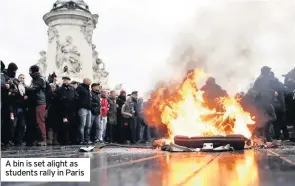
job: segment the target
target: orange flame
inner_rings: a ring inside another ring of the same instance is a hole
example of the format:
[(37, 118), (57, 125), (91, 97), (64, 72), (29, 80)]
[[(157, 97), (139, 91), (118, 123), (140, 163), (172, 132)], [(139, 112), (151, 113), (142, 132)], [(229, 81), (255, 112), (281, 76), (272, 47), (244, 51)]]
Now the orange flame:
[(198, 90), (197, 85), (202, 78), (207, 77), (207, 75), (203, 70), (198, 69), (189, 73), (183, 82), (179, 83), (173, 83), (173, 87), (170, 85), (160, 88), (155, 92), (152, 95), (145, 110), (145, 115), (149, 124), (154, 125), (165, 124), (169, 131), (169, 136), (172, 140), (174, 136), (178, 135), (191, 137), (194, 136), (222, 135), (235, 134), (241, 134), (248, 138), (251, 138), (251, 132), (247, 126), (255, 124), (250, 114), (244, 110), (240, 104), (238, 99), (229, 97), (223, 97), (219, 98), (219, 104), (223, 107), (222, 112), (217, 112), (217, 109), (210, 109), (203, 98), (203, 91)]

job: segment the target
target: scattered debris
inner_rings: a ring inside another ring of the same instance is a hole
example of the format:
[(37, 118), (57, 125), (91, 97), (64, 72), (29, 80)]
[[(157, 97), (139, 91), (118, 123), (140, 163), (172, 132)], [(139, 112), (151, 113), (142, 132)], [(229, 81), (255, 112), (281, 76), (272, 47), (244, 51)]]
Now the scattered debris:
[(95, 148), (95, 146), (88, 146), (86, 147), (81, 147), (79, 150), (79, 152), (92, 152)]
[(282, 141), (280, 140), (274, 140), (271, 142), (267, 142), (264, 138), (260, 138), (254, 137), (252, 140), (252, 147), (255, 148), (264, 148), (262, 149), (269, 148), (277, 148), (281, 146), (282, 145)]

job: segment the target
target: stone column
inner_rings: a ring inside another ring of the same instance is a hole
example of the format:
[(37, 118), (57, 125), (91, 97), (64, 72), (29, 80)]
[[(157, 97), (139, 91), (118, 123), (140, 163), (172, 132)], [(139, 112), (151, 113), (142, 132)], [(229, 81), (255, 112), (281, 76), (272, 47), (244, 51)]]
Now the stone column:
[(71, 77), (72, 80), (81, 81), (85, 77), (93, 78), (92, 61), (92, 35), (97, 23), (98, 15), (94, 15), (88, 10), (88, 6), (85, 4), (79, 4), (74, 1), (58, 1), (50, 12), (44, 15), (43, 19), (48, 27), (48, 38), (47, 61), (47, 65), (46, 74), (55, 72), (58, 77), (67, 76)]

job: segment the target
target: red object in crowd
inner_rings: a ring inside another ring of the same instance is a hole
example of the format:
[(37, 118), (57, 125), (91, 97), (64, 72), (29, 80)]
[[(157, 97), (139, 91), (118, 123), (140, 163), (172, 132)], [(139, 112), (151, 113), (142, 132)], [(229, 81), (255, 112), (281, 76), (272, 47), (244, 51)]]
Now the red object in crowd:
[(101, 115), (102, 117), (106, 117), (108, 112), (108, 102), (106, 98), (101, 98)]

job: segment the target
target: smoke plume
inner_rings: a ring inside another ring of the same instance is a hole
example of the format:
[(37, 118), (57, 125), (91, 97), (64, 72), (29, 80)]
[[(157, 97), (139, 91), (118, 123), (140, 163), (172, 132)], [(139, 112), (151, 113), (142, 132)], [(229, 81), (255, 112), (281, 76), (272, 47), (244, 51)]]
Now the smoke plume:
[(275, 1), (237, 1), (227, 2), (220, 0), (221, 2), (203, 7), (192, 24), (182, 29), (172, 51), (171, 57), (168, 64), (169, 70), (174, 77), (178, 74), (183, 74), (187, 69), (197, 67), (202, 68), (211, 75), (216, 78), (217, 83), (219, 84), (230, 93), (234, 93), (243, 90), (247, 90), (249, 86), (260, 73), (260, 68), (265, 65), (270, 66), (274, 71), (276, 76), (280, 78), (294, 66), (295, 58), (295, 34), (294, 30), (295, 22), (295, 9), (294, 2), (285, 0)]

